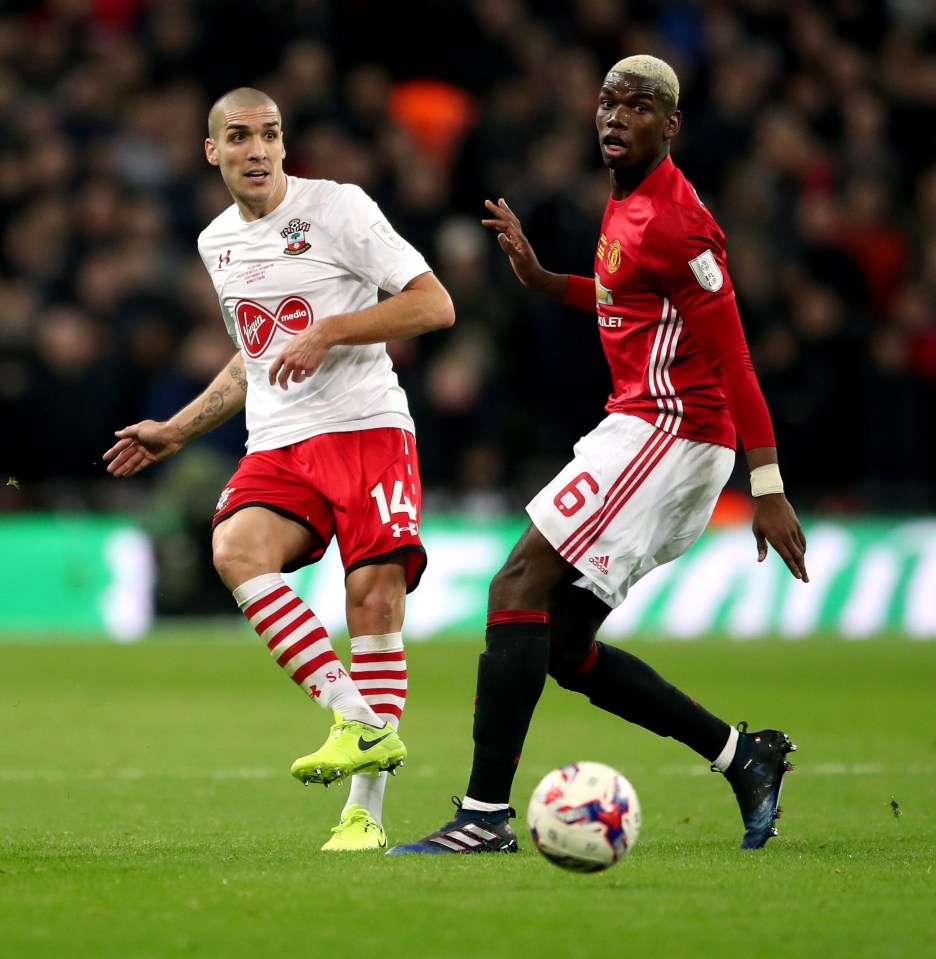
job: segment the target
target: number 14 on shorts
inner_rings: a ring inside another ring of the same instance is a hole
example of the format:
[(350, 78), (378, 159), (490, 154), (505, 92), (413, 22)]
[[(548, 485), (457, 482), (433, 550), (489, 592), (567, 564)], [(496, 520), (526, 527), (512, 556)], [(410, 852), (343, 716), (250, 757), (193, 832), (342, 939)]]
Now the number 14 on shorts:
[(382, 523), (390, 523), (394, 514), (405, 513), (411, 521), (415, 521), (417, 514), (417, 508), (403, 491), (403, 482), (398, 480), (393, 483), (392, 494), (388, 497), (383, 484), (378, 484), (370, 491), (370, 495), (376, 502)]

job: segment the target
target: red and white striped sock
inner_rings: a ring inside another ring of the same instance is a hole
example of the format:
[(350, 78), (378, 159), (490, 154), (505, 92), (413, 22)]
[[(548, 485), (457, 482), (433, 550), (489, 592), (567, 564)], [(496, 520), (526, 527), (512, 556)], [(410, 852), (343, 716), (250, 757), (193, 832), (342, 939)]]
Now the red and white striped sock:
[(401, 632), (380, 635), (362, 635), (351, 638), (351, 678), (362, 695), (378, 716), (398, 728), (405, 705), (407, 693), (407, 668)]
[[(389, 722), (394, 728), (398, 728), (407, 697), (407, 668), (401, 632), (378, 635), (362, 635), (351, 638), (351, 678), (367, 702), (381, 720)], [(352, 777), (346, 808), (352, 804), (358, 804), (369, 810), (376, 822), (381, 823), (384, 792), (386, 787), (387, 773), (377, 775), (356, 775)]]
[(271, 573), (257, 576), (233, 590), (233, 595), (241, 610), (263, 641), (278, 664), (315, 701), (324, 708), (340, 713), (344, 719), (359, 720), (381, 727), (384, 723), (368, 705), (335, 653), (326, 630), (312, 610), (283, 580), (280, 574)]

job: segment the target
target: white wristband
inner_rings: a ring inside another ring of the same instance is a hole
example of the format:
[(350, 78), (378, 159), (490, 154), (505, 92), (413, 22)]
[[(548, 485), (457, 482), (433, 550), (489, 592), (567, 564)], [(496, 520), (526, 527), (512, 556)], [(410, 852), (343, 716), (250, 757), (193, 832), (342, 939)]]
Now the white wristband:
[(784, 488), (778, 465), (774, 464), (767, 464), (756, 468), (750, 472), (751, 490), (752, 496), (757, 497), (767, 494), (783, 492)]

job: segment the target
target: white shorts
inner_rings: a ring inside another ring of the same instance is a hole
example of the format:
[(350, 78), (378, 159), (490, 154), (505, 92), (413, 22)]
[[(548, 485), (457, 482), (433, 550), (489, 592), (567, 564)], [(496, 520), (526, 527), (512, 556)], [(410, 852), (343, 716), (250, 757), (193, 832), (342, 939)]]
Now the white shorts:
[(622, 603), (631, 585), (658, 566), (669, 562), (687, 551), (703, 532), (735, 464), (736, 452), (725, 447), (678, 438), (658, 430), (640, 418), (614, 412), (574, 445), (574, 459), (528, 503), (526, 509), (534, 525), (562, 556), (584, 575), (575, 584), (589, 590), (614, 609)]

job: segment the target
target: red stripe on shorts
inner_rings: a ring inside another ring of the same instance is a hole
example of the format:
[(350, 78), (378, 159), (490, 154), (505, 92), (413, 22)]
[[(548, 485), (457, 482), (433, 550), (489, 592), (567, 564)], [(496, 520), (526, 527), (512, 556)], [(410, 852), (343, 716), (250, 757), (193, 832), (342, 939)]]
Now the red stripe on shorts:
[(676, 439), (671, 435), (657, 431), (645, 444), (612, 486), (601, 507), (578, 528), (562, 545), (558, 551), (566, 560), (573, 564), (580, 558), (630, 498), (639, 488), (662, 456)]

